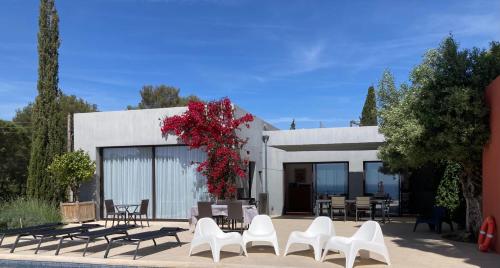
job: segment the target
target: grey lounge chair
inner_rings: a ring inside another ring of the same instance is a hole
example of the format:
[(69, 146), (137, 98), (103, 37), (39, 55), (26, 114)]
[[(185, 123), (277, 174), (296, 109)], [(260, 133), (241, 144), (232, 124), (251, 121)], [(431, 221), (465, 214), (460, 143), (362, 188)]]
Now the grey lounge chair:
[(108, 246), (105, 253), (104, 258), (107, 258), (110, 250), (114, 243), (123, 244), (135, 244), (136, 247), (133, 259), (135, 260), (138, 252), (139, 247), (141, 243), (148, 240), (152, 240), (155, 246), (157, 246), (155, 239), (168, 236), (174, 236), (177, 242), (178, 246), (182, 245), (178, 237), (177, 233), (188, 230), (186, 229), (175, 227), (164, 227), (159, 230), (143, 232), (130, 235), (126, 235), (118, 237), (113, 238), (109, 241)]
[[(37, 240), (38, 244), (34, 254), (37, 254), (39, 250), (42, 243), (49, 239), (53, 239), (60, 235), (69, 236), (67, 235), (77, 234), (81, 233), (86, 232), (90, 229), (101, 227), (101, 225), (97, 224), (82, 224), (82, 225), (75, 227), (56, 229), (49, 229), (33, 230), (29, 232), (24, 233), (17, 236), (15, 241), (11, 248), (10, 253), (13, 253), (17, 246), (20, 240)], [(27, 236), (31, 236), (34, 238), (22, 238)]]
[(47, 223), (49, 224), (44, 224), (40, 225), (32, 226), (21, 228), (10, 229), (0, 230), (0, 234), (1, 236), (0, 241), (0, 245), (1, 247), (3, 241), (6, 236), (21, 235), (19, 234), (29, 233), (32, 231), (37, 230), (54, 229), (62, 225), (62, 223)]
[(128, 230), (138, 227), (135, 225), (117, 225), (112, 227), (93, 231), (89, 231), (77, 234), (71, 234), (64, 236), (60, 238), (59, 243), (55, 255), (59, 254), (61, 246), (64, 240), (68, 238), (72, 240), (69, 241), (75, 241), (72, 239), (78, 239), (86, 241), (85, 248), (83, 252), (83, 257), (85, 257), (88, 246), (90, 242), (98, 238), (103, 238), (109, 243), (108, 236), (115, 235), (119, 234), (128, 235)]

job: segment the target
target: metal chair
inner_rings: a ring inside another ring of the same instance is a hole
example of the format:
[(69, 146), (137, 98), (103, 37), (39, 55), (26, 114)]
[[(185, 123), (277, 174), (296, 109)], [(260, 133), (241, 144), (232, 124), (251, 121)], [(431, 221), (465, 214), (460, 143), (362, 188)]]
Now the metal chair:
[(135, 211), (129, 214), (130, 217), (134, 217), (134, 222), (135, 224), (137, 220), (137, 216), (139, 216), (140, 224), (141, 222), (141, 227), (143, 227), (143, 222), (142, 215), (145, 215), (146, 220), (149, 228), (149, 225), (150, 227), (148, 216), (148, 211), (149, 199), (143, 199), (145, 200), (141, 200), (141, 203), (139, 211)]
[(197, 218), (199, 219), (207, 217), (209, 218), (213, 218), (212, 210), (212, 206), (211, 202), (201, 201), (197, 203), (198, 209), (198, 214)]
[(116, 217), (118, 217), (118, 221), (117, 224), (119, 224), (121, 218), (123, 218), (124, 223), (126, 223), (126, 218), (125, 220), (126, 214), (126, 212), (124, 211), (119, 211), (115, 209), (115, 207), (114, 203), (112, 199), (107, 199), (109, 200), (105, 200), (105, 208), (106, 214), (105, 227), (107, 227), (107, 221), (110, 215), (111, 217), (112, 215), (112, 226), (114, 226), (114, 222)]
[(242, 233), (243, 229), (244, 218), (243, 211), (242, 202), (240, 201), (233, 201), (235, 202), (230, 202), (228, 206), (228, 215), (227, 217), (228, 229), (231, 223), (233, 229), (235, 229), (235, 226), (237, 222), (241, 222), (240, 232), (241, 231)]
[(343, 196), (332, 196), (331, 199), (331, 215), (332, 221), (334, 218), (334, 211), (336, 210), (340, 212), (343, 212), (344, 220), (345, 222), (346, 220), (346, 214), (347, 216), (345, 197)]
[(370, 197), (363, 196), (365, 197), (356, 197), (356, 204), (355, 202), (356, 208), (356, 221), (358, 221), (358, 213), (360, 212), (364, 212), (369, 214), (371, 219), (372, 211), (372, 209), (370, 199)]

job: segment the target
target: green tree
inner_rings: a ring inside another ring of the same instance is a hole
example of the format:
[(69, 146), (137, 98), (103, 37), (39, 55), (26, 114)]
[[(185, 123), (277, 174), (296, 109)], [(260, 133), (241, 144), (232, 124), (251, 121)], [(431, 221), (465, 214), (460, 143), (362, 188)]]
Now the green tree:
[[(61, 96), (58, 100), (60, 104), (61, 108), (60, 113), (61, 120), (60, 121), (60, 133), (67, 133), (67, 116), (69, 115), (73, 116), (74, 113), (98, 112), (97, 105), (89, 103), (83, 99), (79, 98), (74, 95), (67, 95), (61, 92)], [(31, 134), (32, 124), (31, 120), (33, 108), (34, 103), (30, 103), (21, 109), (18, 109), (12, 121), (17, 124), (24, 127), (28, 132), (30, 139), (31, 144)], [(67, 146), (67, 135), (62, 134), (61, 138), (64, 145), (64, 151), (68, 151)], [(74, 128), (72, 124), (71, 129)], [(70, 121), (73, 123), (73, 120)]]
[(12, 122), (0, 120), (0, 159), (2, 159), (0, 162), (0, 199), (6, 200), (23, 194), (25, 189), (29, 156), (29, 142), (30, 138), (27, 129)]
[(378, 107), (380, 110), (390, 106), (398, 103), (401, 97), (400, 91), (396, 87), (392, 73), (386, 68), (383, 73), (381, 80), (379, 82), (376, 95), (378, 96)]
[(136, 106), (129, 106), (126, 108), (130, 110), (137, 109), (147, 109), (158, 108), (177, 107), (186, 106), (189, 101), (201, 101), (197, 96), (192, 95), (185, 97), (180, 96), (180, 89), (170, 86), (162, 85), (156, 86), (148, 85), (144, 85), (140, 92), (141, 98), (141, 102)]
[(49, 175), (46, 169), (49, 163), (51, 163), (54, 157), (62, 153), (64, 148), (63, 137), (60, 127), (62, 118), (60, 113), (61, 109), (59, 101), (60, 93), (58, 86), (58, 49), (60, 44), (58, 27), (59, 19), (53, 0), (41, 0), (40, 4), (38, 46), (39, 63), (37, 88), (38, 92), (33, 108), (32, 117), (32, 138), (31, 155), (29, 165), (29, 174), (27, 184), (27, 192), (29, 196), (47, 200), (58, 200), (60, 197), (60, 191), (54, 187), (54, 181)]
[(79, 190), (82, 183), (90, 181), (92, 179), (96, 169), (95, 162), (91, 160), (89, 155), (82, 150), (78, 150), (73, 152), (68, 152), (55, 157), (53, 162), (48, 166), (48, 170), (55, 179), (57, 186), (63, 189), (69, 188), (73, 194), (73, 202), (79, 201)]
[(365, 102), (362, 110), (362, 114), (360, 120), (360, 125), (363, 126), (377, 126), (378, 122), (377, 121), (377, 114), (376, 99), (375, 90), (373, 86), (369, 86)]
[(438, 164), (446, 160), (462, 166), (459, 181), (466, 204), (466, 229), (475, 235), (481, 224), (481, 170), (482, 150), (489, 137), (489, 113), (485, 102), (484, 91), (486, 87), (496, 76), (500, 75), (500, 43), (492, 43), (488, 51), (475, 48), (471, 50), (459, 50), (458, 45), (451, 36), (443, 41), (438, 49), (427, 53), (422, 63), (414, 69), (410, 77), (411, 85), (395, 93), (381, 102), (383, 108), (380, 113), (382, 120), (380, 131), (386, 136), (386, 143), (381, 147), (380, 156), (392, 170), (420, 166), (424, 163), (433, 163)]
[(459, 178), (462, 171), (461, 166), (455, 163), (449, 162), (446, 167), (443, 177), (441, 180), (437, 189), (436, 198), (436, 204), (443, 207), (447, 208), (452, 215), (457, 209), (460, 205), (460, 191)]

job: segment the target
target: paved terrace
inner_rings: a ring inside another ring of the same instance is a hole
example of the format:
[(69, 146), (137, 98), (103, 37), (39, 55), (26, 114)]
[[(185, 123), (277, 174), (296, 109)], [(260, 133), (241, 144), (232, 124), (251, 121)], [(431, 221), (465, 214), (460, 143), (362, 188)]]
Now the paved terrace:
[[(292, 253), (286, 257), (280, 256), (275, 256), (271, 247), (256, 245), (248, 250), (249, 257), (240, 256), (237, 247), (229, 246), (221, 252), (221, 260), (220, 264), (214, 264), (208, 247), (201, 247), (196, 250), (194, 256), (188, 257), (189, 243), (193, 235), (191, 231), (180, 233), (180, 238), (183, 243), (182, 247), (176, 247), (173, 237), (158, 239), (158, 246), (154, 247), (152, 241), (144, 242), (141, 247), (137, 261), (132, 260), (135, 246), (131, 245), (119, 246), (113, 248), (108, 259), (103, 258), (106, 245), (105, 240), (100, 240), (90, 245), (86, 257), (82, 257), (84, 244), (69, 243), (64, 245), (59, 256), (54, 256), (57, 242), (45, 243), (38, 255), (34, 254), (35, 244), (24, 241), (14, 254), (9, 254), (8, 249), (14, 239), (10, 237), (4, 241), (4, 245), (0, 249), (0, 265), (3, 259), (10, 260), (26, 260), (57, 262), (70, 262), (87, 264), (162, 267), (344, 267), (345, 260), (341, 254), (330, 253), (324, 263), (316, 262), (313, 258), (312, 250), (307, 250), (307, 246), (295, 245), (291, 247)], [(439, 235), (430, 232), (426, 226), (421, 225), (416, 233), (412, 233), (413, 221), (405, 219), (398, 219), (382, 226), (393, 267), (500, 267), (500, 255), (492, 253), (487, 254), (478, 252), (475, 244), (453, 242), (441, 239)], [(292, 230), (305, 230), (313, 218), (293, 218), (281, 217), (273, 219), (278, 235), (281, 255), (283, 254), (288, 236)], [(362, 223), (350, 221), (344, 222), (335, 220), (334, 225), (338, 235), (351, 236)], [(358, 258), (354, 267), (367, 267), (371, 268), (388, 267), (380, 261), (368, 259), (362, 259)], [(150, 227), (141, 230), (151, 230), (166, 226), (188, 227), (187, 222), (156, 222)], [(132, 232), (141, 232), (140, 227)], [(443, 232), (448, 231), (445, 225)]]

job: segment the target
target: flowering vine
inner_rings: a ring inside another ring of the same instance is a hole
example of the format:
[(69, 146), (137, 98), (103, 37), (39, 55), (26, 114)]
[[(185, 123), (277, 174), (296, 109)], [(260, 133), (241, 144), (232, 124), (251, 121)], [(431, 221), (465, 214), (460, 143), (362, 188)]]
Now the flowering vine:
[(220, 199), (229, 198), (234, 197), (236, 192), (236, 178), (245, 176), (245, 168), (248, 163), (241, 159), (240, 152), (247, 141), (238, 137), (236, 130), (240, 130), (242, 125), (248, 128), (250, 127), (249, 122), (254, 120), (254, 116), (248, 113), (241, 117), (235, 118), (233, 106), (231, 102), (227, 97), (222, 99), (210, 102), (206, 104), (199, 101), (193, 101), (189, 102), (187, 111), (181, 115), (177, 115), (163, 119), (161, 126), (161, 131), (164, 137), (170, 134), (176, 135), (184, 143), (193, 149), (199, 149), (207, 153), (207, 159), (198, 165), (197, 170), (206, 176), (208, 192)]

